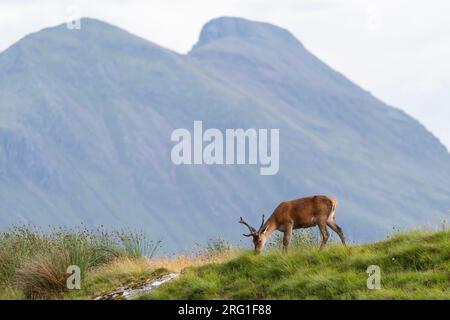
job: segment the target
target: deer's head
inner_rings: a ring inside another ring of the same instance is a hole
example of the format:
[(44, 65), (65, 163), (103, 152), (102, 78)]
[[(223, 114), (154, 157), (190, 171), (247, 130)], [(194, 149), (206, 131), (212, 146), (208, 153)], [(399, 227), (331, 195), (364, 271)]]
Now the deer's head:
[(244, 221), (242, 217), (240, 217), (240, 219), (239, 223), (241, 223), (248, 227), (248, 228), (250, 232), (249, 234), (243, 234), (244, 236), (253, 238), (253, 242), (256, 254), (260, 253), (264, 247), (268, 237), (267, 237), (266, 233), (268, 226), (264, 227), (264, 215), (262, 215), (262, 222), (260, 228), (257, 230)]

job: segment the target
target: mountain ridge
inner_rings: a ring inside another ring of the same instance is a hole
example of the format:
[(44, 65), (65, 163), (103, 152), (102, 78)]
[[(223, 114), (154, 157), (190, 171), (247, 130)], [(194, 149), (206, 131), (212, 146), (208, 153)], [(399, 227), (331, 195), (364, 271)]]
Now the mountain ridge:
[(291, 34), (288, 30), (267, 22), (257, 22), (252, 20), (227, 16), (224, 16), (212, 19), (203, 26), (200, 32), (199, 38), (196, 44), (194, 44), (193, 49), (227, 37), (236, 37), (248, 41), (262, 39), (268, 36), (275, 36), (281, 41), (285, 41), (285, 43), (289, 43), (303, 47), (302, 43)]

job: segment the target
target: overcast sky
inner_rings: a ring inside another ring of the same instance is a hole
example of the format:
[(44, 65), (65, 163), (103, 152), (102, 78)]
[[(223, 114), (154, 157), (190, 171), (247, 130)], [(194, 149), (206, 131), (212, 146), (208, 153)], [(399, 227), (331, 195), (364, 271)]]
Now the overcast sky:
[(236, 16), (273, 23), (288, 29), (311, 51), (321, 59), (382, 100), (405, 111), (419, 120), (450, 149), (450, 2), (445, 0), (414, 1), (408, 0), (235, 0), (108, 0), (0, 0), (0, 52), (25, 35), (66, 21), (70, 15), (71, 6), (76, 6), (83, 16), (90, 16), (112, 23), (140, 36), (181, 53), (187, 52), (195, 42), (203, 24), (214, 17), (223, 16)]

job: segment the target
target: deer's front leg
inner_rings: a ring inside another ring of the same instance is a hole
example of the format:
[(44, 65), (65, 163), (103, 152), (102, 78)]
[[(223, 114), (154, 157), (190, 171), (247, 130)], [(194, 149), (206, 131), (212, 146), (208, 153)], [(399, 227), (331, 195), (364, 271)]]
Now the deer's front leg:
[(290, 225), (287, 225), (285, 231), (284, 230), (283, 243), (283, 252), (286, 253), (288, 252), (288, 250), (290, 243), (291, 240), (293, 227), (292, 224), (288, 224)]

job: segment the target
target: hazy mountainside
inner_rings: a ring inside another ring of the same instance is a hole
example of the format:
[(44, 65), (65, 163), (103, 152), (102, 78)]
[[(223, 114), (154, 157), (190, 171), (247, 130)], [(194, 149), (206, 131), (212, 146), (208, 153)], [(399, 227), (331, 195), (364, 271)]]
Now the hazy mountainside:
[[(268, 216), (280, 201), (317, 193), (333, 195), (339, 199), (338, 220), (349, 238), (360, 241), (378, 238), (393, 227), (436, 222), (443, 217), (450, 202), (450, 156), (438, 140), (417, 122), (402, 112), (384, 104), (309, 53), (288, 31), (271, 25), (234, 18), (218, 18), (206, 24), (197, 43), (188, 55), (180, 55), (98, 20), (82, 19), (81, 30), (70, 30), (62, 25), (29, 35), (0, 54), (0, 229), (15, 223), (28, 222), (41, 225), (80, 224), (141, 228), (154, 238), (163, 238), (165, 248), (182, 249), (206, 238), (220, 236), (235, 240), (241, 236), (242, 227), (236, 223), (240, 214), (256, 224), (263, 212)], [(280, 128), (280, 170), (276, 176), (260, 176), (258, 166), (174, 166), (170, 157), (172, 129), (181, 128), (192, 129), (194, 120), (202, 120), (205, 128)]]

